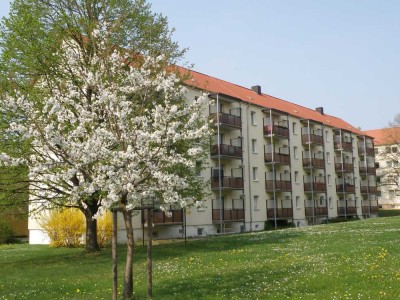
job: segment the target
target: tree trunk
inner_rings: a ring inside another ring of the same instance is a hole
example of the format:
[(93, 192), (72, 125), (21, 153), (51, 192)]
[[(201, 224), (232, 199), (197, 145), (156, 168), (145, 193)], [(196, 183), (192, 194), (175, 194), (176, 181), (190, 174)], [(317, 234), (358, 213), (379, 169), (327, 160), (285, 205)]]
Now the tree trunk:
[(83, 212), (85, 216), (86, 224), (86, 238), (85, 251), (90, 252), (95, 252), (100, 250), (97, 239), (97, 220), (92, 217), (97, 213), (97, 207), (93, 207), (87, 206), (84, 210)]
[(153, 211), (152, 209), (148, 209), (147, 218), (148, 235), (147, 256), (147, 278), (148, 298), (151, 299), (152, 297), (153, 292), (152, 288), (153, 288), (152, 267), (153, 260), (152, 257), (152, 236), (153, 232), (152, 227)]
[(127, 252), (125, 270), (124, 276), (123, 297), (124, 300), (132, 299), (133, 293), (133, 265), (134, 243), (133, 231), (132, 220), (132, 215), (131, 211), (126, 211), (125, 208), (122, 212), (124, 219), (125, 226), (127, 238)]

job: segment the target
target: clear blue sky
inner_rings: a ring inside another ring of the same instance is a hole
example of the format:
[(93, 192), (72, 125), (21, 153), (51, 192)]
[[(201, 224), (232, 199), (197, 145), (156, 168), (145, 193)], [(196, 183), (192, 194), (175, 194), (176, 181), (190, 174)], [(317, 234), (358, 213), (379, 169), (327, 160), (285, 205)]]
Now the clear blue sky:
[[(321, 106), (325, 108), (325, 113), (339, 117), (365, 130), (386, 127), (396, 113), (400, 113), (400, 0), (373, 1), (369, 0), (208, 0), (197, 1), (176, 0), (150, 0), (153, 10), (168, 17), (170, 26), (175, 28), (174, 40), (178, 41), (181, 47), (190, 47), (186, 57), (189, 62), (194, 64), (194, 70), (247, 87), (258, 84), (262, 86), (262, 92), (311, 108)], [(0, 15), (7, 15), (9, 0), (0, 0)]]

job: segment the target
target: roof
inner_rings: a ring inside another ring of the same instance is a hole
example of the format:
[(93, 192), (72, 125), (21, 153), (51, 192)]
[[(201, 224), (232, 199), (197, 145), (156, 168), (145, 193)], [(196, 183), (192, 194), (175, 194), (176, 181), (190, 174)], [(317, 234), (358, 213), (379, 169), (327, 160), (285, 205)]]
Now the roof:
[(184, 83), (189, 86), (208, 92), (224, 94), (229, 96), (237, 98), (247, 103), (249, 103), (263, 107), (281, 111), (297, 117), (301, 119), (316, 121), (335, 128), (342, 129), (352, 132), (358, 135), (367, 135), (366, 133), (358, 129), (340, 118), (326, 114), (322, 114), (316, 111), (297, 104), (262, 93), (258, 94), (252, 90), (217, 78), (180, 67), (178, 67), (180, 72), (183, 73), (189, 72), (190, 78), (185, 80)]
[(366, 135), (374, 137), (374, 144), (378, 146), (396, 144), (400, 143), (400, 127), (395, 127), (391, 128), (386, 128), (370, 130), (363, 131)]

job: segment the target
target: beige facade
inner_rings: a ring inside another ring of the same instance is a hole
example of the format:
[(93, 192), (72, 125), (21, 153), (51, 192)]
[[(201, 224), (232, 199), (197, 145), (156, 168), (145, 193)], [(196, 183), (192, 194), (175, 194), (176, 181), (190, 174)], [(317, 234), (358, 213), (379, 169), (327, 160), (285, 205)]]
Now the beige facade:
[[(204, 168), (199, 175), (209, 182), (209, 197), (205, 199), (203, 207), (184, 210), (171, 207), (171, 217), (160, 211), (154, 211), (152, 222), (154, 238), (163, 239), (192, 237), (202, 237), (219, 234), (255, 231), (263, 230), (267, 227), (292, 226), (296, 227), (324, 223), (337, 217), (350, 218), (356, 217), (363, 218), (377, 216), (378, 210), (373, 139), (339, 119), (324, 114), (322, 107), (315, 111), (281, 100), (274, 104), (275, 99), (261, 93), (260, 89), (247, 89), (235, 86), (236, 90), (229, 94), (216, 92), (212, 85), (215, 80), (199, 73), (195, 79), (200, 86), (201, 75), (211, 85), (205, 88), (193, 87), (188, 90), (188, 99), (193, 100), (204, 91), (208, 91), (212, 104), (204, 108), (204, 118), (211, 119), (215, 135), (210, 146), (210, 154)], [(139, 212), (134, 218), (134, 233), (136, 241), (147, 239), (147, 224), (145, 212)], [(31, 236), (31, 243), (39, 243), (46, 240), (35, 222), (30, 222)], [(125, 235), (120, 233), (120, 242), (125, 242)], [(281, 105), (282, 110), (268, 104)], [(120, 221), (119, 228), (123, 232), (123, 225)], [(233, 85), (218, 80), (229, 87)], [(241, 96), (231, 96), (236, 93)]]

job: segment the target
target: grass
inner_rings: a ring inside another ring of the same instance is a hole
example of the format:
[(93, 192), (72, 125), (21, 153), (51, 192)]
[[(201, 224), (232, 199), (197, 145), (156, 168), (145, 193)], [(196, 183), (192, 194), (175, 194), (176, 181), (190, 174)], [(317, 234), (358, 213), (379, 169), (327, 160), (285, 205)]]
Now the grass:
[[(400, 299), (400, 217), (388, 217), (316, 226), (211, 238), (203, 240), (158, 245), (154, 247), (154, 299)], [(32, 246), (23, 244), (0, 246), (0, 299), (111, 299), (111, 253), (109, 248), (97, 254), (85, 254), (82, 249), (50, 248), (46, 246)], [(138, 245), (134, 268), (135, 276), (135, 299), (145, 299), (146, 291), (146, 248)], [(122, 278), (124, 247), (119, 248), (120, 259), (119, 270)]]

